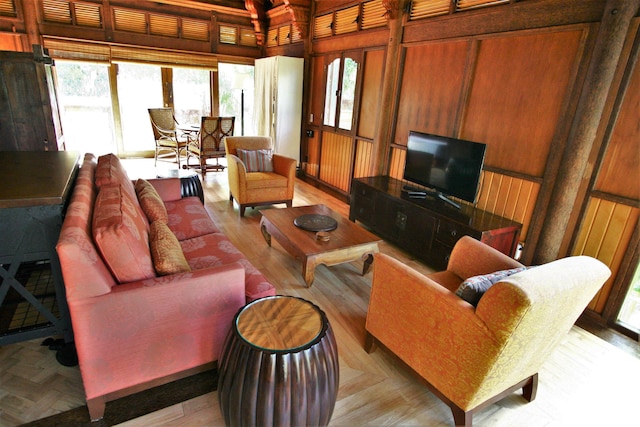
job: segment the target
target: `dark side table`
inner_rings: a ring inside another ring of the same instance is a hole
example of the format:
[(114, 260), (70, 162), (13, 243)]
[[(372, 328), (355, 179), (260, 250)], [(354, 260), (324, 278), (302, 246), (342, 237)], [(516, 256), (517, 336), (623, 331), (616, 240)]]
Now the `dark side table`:
[(218, 394), (220, 407), (227, 426), (284, 426), (327, 425), (333, 413), (339, 384), (338, 350), (334, 335), (326, 315), (314, 304), (301, 298), (286, 296), (276, 296), (259, 299), (245, 306), (238, 312), (225, 342), (219, 364)]
[(168, 170), (157, 171), (156, 177), (159, 178), (180, 178), (181, 192), (182, 197), (197, 196), (204, 205), (204, 194), (202, 184), (196, 172), (188, 170), (172, 169)]

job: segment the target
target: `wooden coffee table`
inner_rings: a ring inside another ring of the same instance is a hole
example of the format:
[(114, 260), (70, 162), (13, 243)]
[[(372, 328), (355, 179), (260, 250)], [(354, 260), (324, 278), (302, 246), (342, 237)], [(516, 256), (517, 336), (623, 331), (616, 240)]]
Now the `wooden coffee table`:
[[(362, 275), (366, 274), (373, 261), (373, 254), (379, 252), (378, 243), (381, 239), (358, 225), (344, 218), (324, 205), (307, 206), (278, 209), (268, 209), (262, 210), (261, 231), (267, 243), (271, 246), (272, 237), (289, 253), (296, 258), (302, 260), (302, 274), (308, 288), (312, 285), (314, 278), (314, 270), (317, 265), (322, 264), (329, 266), (362, 259), (364, 263)], [(328, 232), (330, 239), (326, 241), (317, 240), (315, 232), (305, 230), (296, 226), (293, 221), (298, 217), (306, 214), (319, 214), (333, 217), (337, 222), (337, 229)]]

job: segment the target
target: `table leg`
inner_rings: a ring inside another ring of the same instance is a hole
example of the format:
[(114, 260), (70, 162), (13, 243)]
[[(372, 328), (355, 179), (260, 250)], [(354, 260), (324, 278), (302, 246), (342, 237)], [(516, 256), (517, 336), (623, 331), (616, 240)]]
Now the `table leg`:
[(267, 229), (264, 223), (261, 223), (260, 227), (263, 237), (269, 246), (271, 246), (271, 236), (267, 230)]
[(371, 253), (367, 253), (363, 255), (363, 262), (364, 260), (362, 276), (363, 275), (364, 276), (368, 271), (373, 262), (374, 258), (373, 254)]
[(310, 288), (314, 280), (314, 274), (315, 268), (317, 264), (314, 258), (306, 258), (302, 260), (302, 274), (307, 287)]

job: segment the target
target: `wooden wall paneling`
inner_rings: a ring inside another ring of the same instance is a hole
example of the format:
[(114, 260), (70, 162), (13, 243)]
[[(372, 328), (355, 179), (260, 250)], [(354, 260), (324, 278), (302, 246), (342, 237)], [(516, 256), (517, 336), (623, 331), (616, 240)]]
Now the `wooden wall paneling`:
[(379, 117), (379, 109), (383, 75), (384, 69), (385, 51), (381, 49), (365, 52), (361, 95), (357, 133), (357, 136), (372, 139), (375, 137), (376, 123)]
[(389, 176), (401, 180), (403, 179), (404, 168), (406, 156), (406, 150), (401, 149), (396, 147), (392, 147), (391, 152), (389, 170)]
[(414, 42), (457, 37), (466, 37), (484, 34), (496, 34), (527, 29), (559, 27), (579, 23), (598, 23), (602, 17), (606, 0), (583, 1), (577, 0), (545, 0), (543, 1), (517, 1), (505, 6), (483, 8), (473, 11), (464, 11), (453, 15), (413, 21), (405, 25), (403, 42)]
[[(314, 126), (320, 126), (322, 123), (322, 119), (324, 107), (325, 65), (325, 56), (313, 56), (311, 62), (311, 83), (308, 104), (309, 106), (308, 111), (309, 117), (307, 117), (305, 122)], [(327, 58), (328, 61), (333, 58)]]
[[(640, 102), (640, 66), (637, 59), (631, 71), (625, 94), (621, 104), (617, 119), (614, 125), (598, 175), (595, 190), (636, 200), (640, 200)], [(636, 56), (640, 43), (640, 33), (636, 33)]]
[(449, 136), (454, 136), (458, 108), (464, 87), (466, 66), (470, 45), (470, 41), (455, 41), (451, 42), (438, 42), (421, 45), (414, 45), (406, 47), (405, 61), (401, 78), (401, 85), (394, 143), (401, 145), (406, 145), (408, 136), (410, 130)]
[(313, 137), (307, 137), (303, 139), (307, 142), (306, 154), (307, 156), (306, 161), (303, 165), (304, 170), (307, 175), (318, 178), (319, 164), (320, 141), (321, 133), (319, 132), (315, 132)]
[(372, 161), (373, 151), (373, 144), (368, 141), (358, 139), (356, 142), (356, 149), (354, 169), (353, 178), (357, 178), (371, 176), (370, 169)]
[(23, 51), (22, 47), (23, 45), (20, 34), (12, 34), (0, 33), (0, 50), (5, 51), (15, 51), (19, 52)]
[(538, 177), (544, 174), (547, 158), (579, 56), (584, 30), (580, 28), (493, 37), (481, 40), (473, 79), (461, 131), (461, 138), (487, 143), (488, 147), (485, 162), (491, 166)]
[(351, 176), (351, 168), (353, 156), (353, 139), (350, 137), (330, 132), (323, 132), (322, 148), (322, 152), (320, 160), (320, 172), (319, 176), (320, 180), (344, 192), (348, 192)]
[(527, 235), (540, 188), (539, 184), (525, 179), (513, 177), (485, 170), (482, 176), (481, 185), (476, 206), (481, 209), (513, 220), (519, 222), (523, 225), (520, 236), (521, 242), (526, 242)]
[(590, 200), (572, 255), (587, 255), (598, 259), (610, 267), (613, 274), (589, 305), (588, 308), (598, 313), (602, 313), (621, 265), (623, 259), (634, 231), (638, 225), (638, 219), (640, 215), (640, 209), (619, 203), (593, 197)]

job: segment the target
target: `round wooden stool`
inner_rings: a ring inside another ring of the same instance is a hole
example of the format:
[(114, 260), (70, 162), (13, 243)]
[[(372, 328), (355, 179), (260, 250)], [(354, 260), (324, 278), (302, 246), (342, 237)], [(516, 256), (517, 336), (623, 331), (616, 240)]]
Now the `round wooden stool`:
[(218, 398), (226, 426), (282, 426), (327, 425), (334, 409), (339, 383), (338, 351), (334, 335), (325, 313), (309, 301), (289, 296), (275, 296), (260, 299), (248, 304), (239, 311), (225, 342), (219, 364)]

